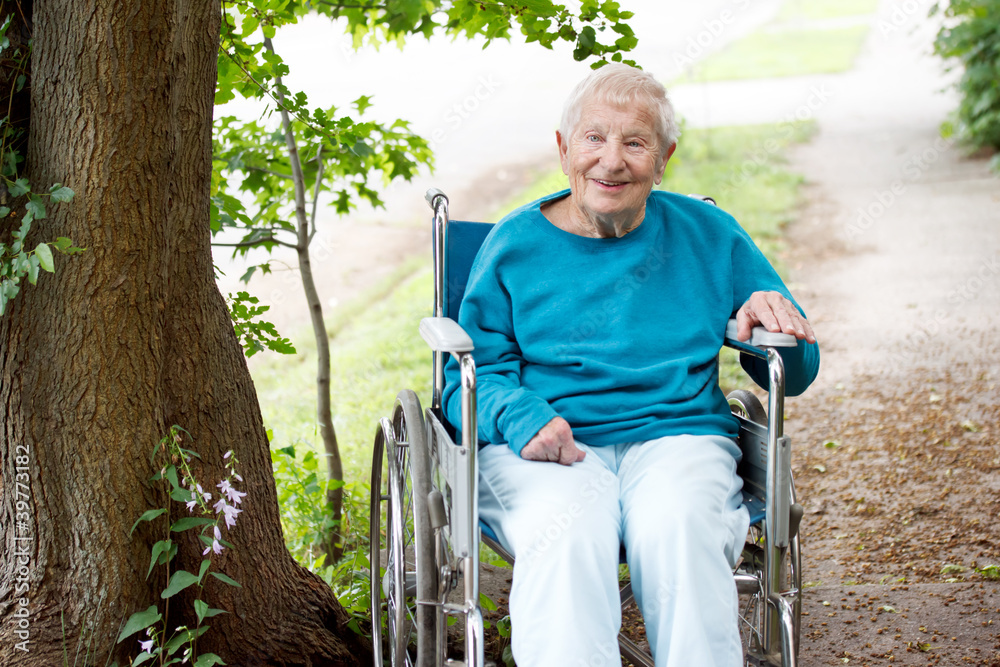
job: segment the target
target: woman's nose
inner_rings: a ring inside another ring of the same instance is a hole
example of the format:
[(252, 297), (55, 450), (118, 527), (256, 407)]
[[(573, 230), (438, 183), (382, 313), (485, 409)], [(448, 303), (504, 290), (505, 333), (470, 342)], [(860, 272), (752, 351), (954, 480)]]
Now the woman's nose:
[(605, 144), (601, 157), (601, 161), (605, 168), (616, 171), (624, 168), (625, 164), (625, 155), (623, 145), (618, 142), (610, 141)]

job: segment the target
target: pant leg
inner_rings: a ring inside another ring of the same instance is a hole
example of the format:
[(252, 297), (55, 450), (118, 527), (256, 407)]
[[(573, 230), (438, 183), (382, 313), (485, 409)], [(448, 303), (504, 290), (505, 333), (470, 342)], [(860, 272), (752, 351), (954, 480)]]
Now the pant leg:
[(646, 623), (647, 633), (658, 667), (740, 667), (742, 655), (738, 626), (738, 600), (731, 568), (742, 547), (750, 519), (741, 504), (742, 482), (735, 472), (738, 447), (727, 438), (707, 436), (675, 436), (632, 445), (624, 455), (619, 470), (625, 542), (634, 591)]
[(617, 635), (622, 621), (617, 583), (621, 518), (616, 477), (589, 447), (577, 444), (588, 453), (584, 461), (569, 466), (521, 459), (505, 445), (490, 445), (480, 449), (480, 517), (495, 530), (500, 542), (516, 556), (509, 605), (512, 627), (512, 651), (519, 667), (565, 667), (619, 665)]

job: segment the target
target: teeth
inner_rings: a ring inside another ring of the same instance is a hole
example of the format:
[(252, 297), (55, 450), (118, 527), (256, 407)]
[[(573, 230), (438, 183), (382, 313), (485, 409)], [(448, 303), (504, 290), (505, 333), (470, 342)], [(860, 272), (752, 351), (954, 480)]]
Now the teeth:
[(611, 182), (598, 179), (594, 179), (598, 182), (605, 185), (610, 186), (616, 186), (621, 184), (616, 182)]

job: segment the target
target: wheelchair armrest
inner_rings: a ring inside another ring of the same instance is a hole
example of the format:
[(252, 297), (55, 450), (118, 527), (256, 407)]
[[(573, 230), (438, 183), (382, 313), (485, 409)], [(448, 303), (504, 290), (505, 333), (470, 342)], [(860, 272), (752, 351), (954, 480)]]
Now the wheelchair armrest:
[(472, 351), (474, 346), (471, 338), (457, 322), (450, 318), (440, 317), (432, 317), (422, 319), (419, 326), (419, 331), (422, 337), (434, 352), (447, 352), (455, 355)]
[(746, 350), (748, 346), (752, 348), (777, 347), (796, 347), (798, 342), (795, 336), (789, 334), (769, 332), (766, 328), (759, 326), (753, 327), (750, 339), (746, 341), (737, 340), (737, 320), (733, 318), (728, 321), (725, 334), (725, 344), (736, 349)]

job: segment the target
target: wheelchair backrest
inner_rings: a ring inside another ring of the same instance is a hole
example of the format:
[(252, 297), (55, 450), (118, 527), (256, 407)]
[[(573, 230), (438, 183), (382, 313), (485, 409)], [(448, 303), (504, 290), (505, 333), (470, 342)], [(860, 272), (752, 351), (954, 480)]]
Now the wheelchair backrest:
[(448, 221), (445, 241), (444, 292), (443, 315), (457, 321), (459, 308), (465, 292), (471, 267), (476, 256), (486, 237), (493, 228), (495, 224), (482, 222)]

